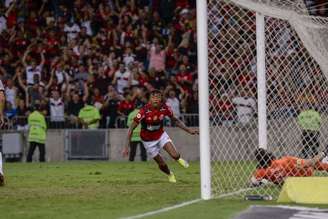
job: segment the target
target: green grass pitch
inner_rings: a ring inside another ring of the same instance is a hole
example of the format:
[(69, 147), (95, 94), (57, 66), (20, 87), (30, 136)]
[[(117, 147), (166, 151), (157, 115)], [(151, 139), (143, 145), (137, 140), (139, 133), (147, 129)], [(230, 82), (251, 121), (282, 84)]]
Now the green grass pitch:
[[(12, 219), (21, 218), (27, 219), (32, 218), (107, 218), (119, 218), (144, 213), (199, 198), (199, 162), (192, 162), (189, 169), (185, 169), (170, 161), (169, 165), (176, 175), (178, 183), (174, 184), (169, 183), (165, 175), (160, 172), (154, 162), (150, 161), (146, 163), (138, 162), (131, 163), (125, 162), (80, 162), (48, 163), (41, 164), (37, 163), (5, 163), (6, 187), (0, 187), (0, 218)], [(274, 202), (249, 202), (238, 199), (232, 200), (220, 200), (204, 201), (178, 209), (153, 216), (148, 218), (220, 218), (224, 219), (229, 218), (246, 208), (252, 204), (270, 204)]]

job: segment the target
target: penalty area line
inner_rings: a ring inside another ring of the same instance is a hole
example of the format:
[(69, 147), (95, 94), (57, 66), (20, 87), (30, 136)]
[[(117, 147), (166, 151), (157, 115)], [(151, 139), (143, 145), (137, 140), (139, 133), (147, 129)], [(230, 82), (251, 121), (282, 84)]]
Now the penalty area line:
[(201, 201), (204, 199), (196, 199), (194, 200), (193, 200), (185, 202), (179, 204), (164, 208), (153, 211), (152, 211), (145, 213), (133, 216), (127, 217), (123, 217), (119, 219), (135, 219), (142, 218), (154, 215), (165, 212), (175, 209), (190, 205)]
[[(203, 199), (196, 199), (194, 200), (193, 200), (185, 202), (179, 204), (164, 208), (153, 211), (148, 212), (141, 214), (136, 215), (127, 217), (122, 217), (119, 219), (135, 219), (142, 218), (155, 215), (172, 210), (186, 206), (203, 201)], [(241, 189), (237, 191), (229, 193), (223, 194), (217, 197), (218, 198), (222, 198), (231, 196), (244, 192), (252, 190), (254, 190), (254, 188), (244, 188), (246, 189)]]

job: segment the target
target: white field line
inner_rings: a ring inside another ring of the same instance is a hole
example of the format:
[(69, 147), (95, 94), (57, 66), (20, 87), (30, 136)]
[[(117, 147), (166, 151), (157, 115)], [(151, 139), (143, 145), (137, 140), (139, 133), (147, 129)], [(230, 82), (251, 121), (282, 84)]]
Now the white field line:
[[(163, 208), (153, 211), (147, 212), (145, 213), (132, 216), (120, 218), (121, 219), (135, 219), (142, 218), (155, 215), (172, 210), (186, 206), (203, 201), (202, 199), (196, 199), (194, 200), (193, 200), (185, 202), (175, 205), (169, 207)], [(247, 189), (242, 189), (234, 192), (223, 194), (217, 197), (218, 198), (222, 198), (232, 196), (243, 192), (248, 191), (255, 189), (256, 188), (245, 188)]]
[(153, 211), (147, 212), (142, 214), (134, 215), (136, 216), (124, 217), (120, 219), (132, 219), (143, 218), (145, 217), (154, 215), (165, 212), (182, 207), (196, 203), (202, 201), (202, 199), (196, 199), (194, 200), (193, 200), (185, 202), (175, 205), (169, 207), (163, 208)]
[(254, 190), (260, 187), (249, 187), (251, 188), (246, 188), (238, 190), (234, 192), (226, 193), (218, 196), (217, 198), (222, 198), (231, 196), (239, 194), (243, 192)]

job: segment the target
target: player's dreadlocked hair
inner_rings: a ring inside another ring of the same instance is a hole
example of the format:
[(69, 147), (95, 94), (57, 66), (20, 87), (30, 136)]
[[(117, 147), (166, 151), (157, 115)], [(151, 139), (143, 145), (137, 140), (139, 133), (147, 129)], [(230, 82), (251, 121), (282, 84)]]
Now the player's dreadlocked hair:
[(266, 168), (270, 166), (272, 161), (276, 159), (276, 157), (270, 152), (269, 152), (262, 148), (258, 148), (260, 149), (256, 149), (255, 153), (255, 157), (258, 162), (257, 167), (258, 168)]

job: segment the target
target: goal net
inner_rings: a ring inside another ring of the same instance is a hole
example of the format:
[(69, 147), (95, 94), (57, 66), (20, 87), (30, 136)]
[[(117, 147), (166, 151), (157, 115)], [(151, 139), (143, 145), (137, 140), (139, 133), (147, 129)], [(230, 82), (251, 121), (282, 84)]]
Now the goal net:
[[(259, 135), (258, 124), (257, 56), (256, 31), (256, 11), (264, 15), (266, 99), (267, 145), (261, 145), (277, 157), (286, 156), (303, 156), (302, 151), (307, 143), (310, 147), (319, 144), (317, 151), (321, 151), (327, 146), (328, 125), (327, 121), (328, 89), (328, 19), (308, 13), (314, 8), (307, 8), (303, 0), (207, 0), (208, 36), (209, 118), (210, 124), (211, 188), (213, 197), (224, 197), (225, 195), (242, 196), (247, 193), (272, 195), (276, 198), (281, 187), (274, 185), (269, 185), (255, 188), (250, 186), (250, 178), (256, 167), (254, 152), (259, 146)], [(299, 113), (309, 109), (313, 109), (320, 113), (321, 118), (320, 129), (307, 136), (304, 132), (305, 128), (299, 120)], [(325, 176), (323, 172), (315, 171), (315, 175)]]

